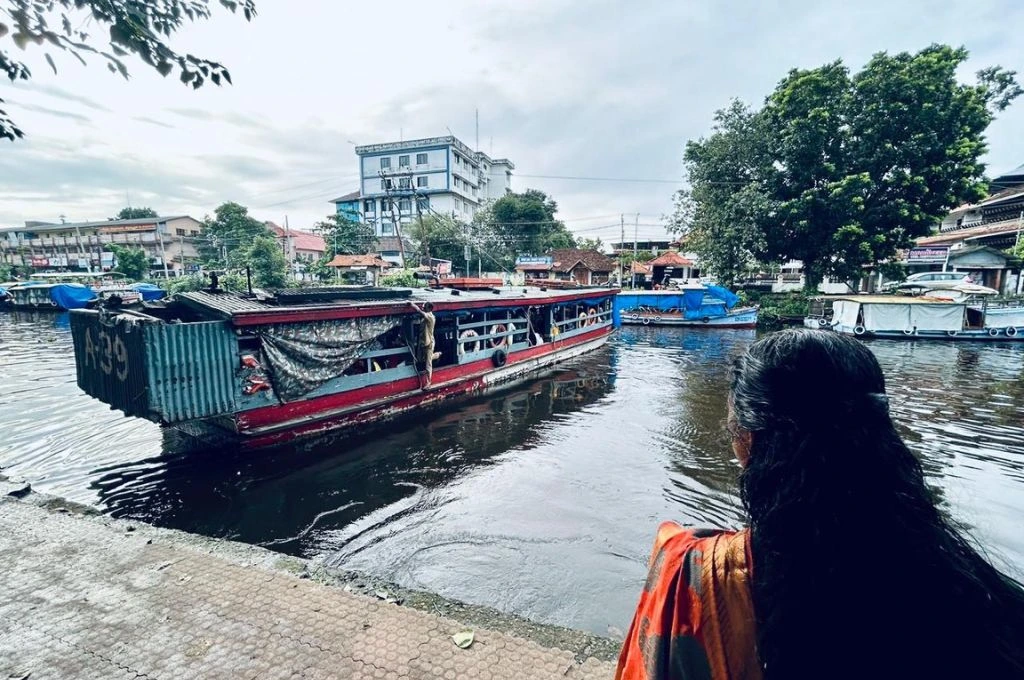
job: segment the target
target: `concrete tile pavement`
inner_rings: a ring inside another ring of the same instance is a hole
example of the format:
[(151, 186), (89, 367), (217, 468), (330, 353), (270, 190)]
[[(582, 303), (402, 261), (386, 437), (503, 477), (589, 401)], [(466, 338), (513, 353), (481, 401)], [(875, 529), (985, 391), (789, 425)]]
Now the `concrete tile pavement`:
[(475, 629), (475, 643), (468, 649), (457, 648), (450, 636), (467, 627), (452, 620), (314, 582), (288, 571), (287, 558), (269, 551), (101, 517), (87, 517), (5, 497), (0, 502), (0, 677), (59, 678), (400, 678), (460, 678), (586, 679), (611, 678), (615, 664), (498, 631)]

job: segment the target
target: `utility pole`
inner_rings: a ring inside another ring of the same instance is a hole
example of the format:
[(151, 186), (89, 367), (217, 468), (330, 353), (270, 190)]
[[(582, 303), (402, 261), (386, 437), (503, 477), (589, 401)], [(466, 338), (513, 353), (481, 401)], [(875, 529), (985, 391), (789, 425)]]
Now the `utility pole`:
[(398, 239), (400, 258), (404, 267), (407, 267), (403, 241), (400, 229), (400, 221), (396, 211), (396, 205), (393, 197), (394, 191), (393, 180), (385, 175), (384, 171), (380, 170), (379, 175), (384, 183), (385, 191), (388, 200), (390, 204), (391, 219), (395, 233)]
[(618, 262), (619, 266), (618, 279), (618, 284), (621, 288), (623, 281), (624, 270), (623, 253), (625, 244), (624, 231), (624, 215), (620, 213), (620, 244)]
[(480, 147), (479, 136), (479, 111), (478, 107), (475, 111), (476, 146), (476, 150), (479, 151)]
[(169, 279), (169, 275), (166, 254), (163, 236), (163, 231), (166, 227), (166, 222), (157, 222), (156, 227), (164, 273), (165, 280)]
[(287, 215), (285, 215), (285, 251), (289, 274), (294, 278), (295, 271), (294, 262), (294, 255), (291, 238), (289, 220)]
[[(633, 260), (634, 262), (634, 266), (637, 259), (637, 238), (639, 218), (639, 213), (637, 213), (636, 217), (634, 233), (634, 243), (633, 252), (634, 256)], [(635, 275), (635, 271), (632, 274), (632, 287), (635, 288), (636, 286)]]

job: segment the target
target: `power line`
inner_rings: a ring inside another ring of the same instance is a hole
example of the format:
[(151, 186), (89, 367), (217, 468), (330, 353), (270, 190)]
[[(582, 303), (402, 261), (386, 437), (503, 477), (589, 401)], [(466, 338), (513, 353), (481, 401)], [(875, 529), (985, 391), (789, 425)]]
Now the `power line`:
[(535, 179), (551, 179), (568, 180), (591, 181), (641, 183), (676, 184), (682, 184), (681, 180), (656, 179), (638, 178), (624, 178), (581, 176), (547, 175), (538, 175), (518, 173), (514, 176), (519, 177)]

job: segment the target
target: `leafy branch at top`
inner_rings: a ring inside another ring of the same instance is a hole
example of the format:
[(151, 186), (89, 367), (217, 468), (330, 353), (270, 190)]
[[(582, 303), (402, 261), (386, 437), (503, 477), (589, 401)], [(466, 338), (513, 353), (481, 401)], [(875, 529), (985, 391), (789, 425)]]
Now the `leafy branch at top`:
[[(6, 48), (11, 43), (23, 51), (33, 47), (47, 48), (44, 57), (56, 74), (57, 70), (51, 51), (66, 51), (85, 65), (85, 55), (98, 55), (104, 59), (109, 70), (126, 78), (130, 76), (123, 59), (133, 54), (165, 77), (178, 68), (180, 81), (197, 89), (210, 80), (216, 85), (231, 83), (230, 73), (223, 64), (194, 55), (176, 52), (165, 41), (186, 23), (209, 19), (211, 15), (210, 0), (0, 0), (0, 70), (12, 81), (31, 79), (32, 75), (26, 64), (13, 58)], [(219, 0), (219, 4), (236, 14), (240, 9), (246, 20), (251, 20), (256, 13), (254, 0)], [(0, 108), (0, 138), (14, 140), (23, 136), (24, 132)], [(95, 37), (84, 29), (91, 25), (103, 27), (107, 35)]]

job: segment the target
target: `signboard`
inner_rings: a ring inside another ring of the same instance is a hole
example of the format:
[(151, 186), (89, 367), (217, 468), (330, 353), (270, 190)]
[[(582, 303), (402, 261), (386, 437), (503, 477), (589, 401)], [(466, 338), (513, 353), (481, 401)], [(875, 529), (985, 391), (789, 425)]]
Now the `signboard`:
[(553, 265), (553, 258), (549, 256), (541, 256), (539, 257), (517, 257), (515, 263), (517, 265)]
[(49, 266), (49, 261), (47, 258), (39, 257), (31, 257), (31, 265), (34, 267), (44, 267)]
[(49, 257), (49, 265), (56, 267), (68, 267), (68, 259), (66, 255), (55, 255)]
[(942, 262), (946, 260), (949, 250), (949, 246), (933, 246), (931, 247), (915, 247), (910, 250), (907, 258), (908, 262)]

